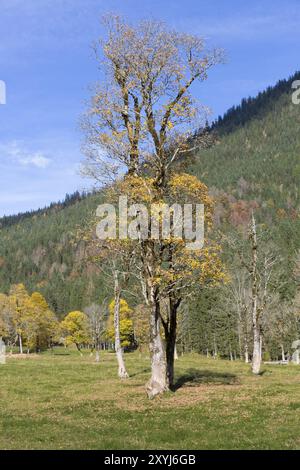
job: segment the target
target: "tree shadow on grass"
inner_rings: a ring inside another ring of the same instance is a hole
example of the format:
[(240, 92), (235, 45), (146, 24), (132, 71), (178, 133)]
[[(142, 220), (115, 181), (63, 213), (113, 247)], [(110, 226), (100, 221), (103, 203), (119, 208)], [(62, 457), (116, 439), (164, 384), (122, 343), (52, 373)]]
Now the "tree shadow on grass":
[(54, 356), (69, 356), (72, 354), (70, 353), (59, 352), (55, 352), (51, 354)]
[(150, 373), (151, 371), (150, 367), (148, 367), (143, 369), (142, 369), (137, 372), (133, 373), (130, 374), (130, 377), (135, 377), (145, 373)]
[(220, 373), (213, 371), (205, 370), (189, 369), (186, 373), (178, 378), (174, 385), (173, 391), (175, 391), (187, 384), (191, 387), (192, 386), (196, 386), (200, 384), (228, 385), (233, 385), (238, 383), (238, 379), (236, 375), (228, 373)]
[(267, 375), (272, 374), (272, 371), (267, 371), (265, 368), (263, 371), (262, 369), (259, 373), (259, 374), (256, 375), (261, 376), (262, 376), (266, 374)]

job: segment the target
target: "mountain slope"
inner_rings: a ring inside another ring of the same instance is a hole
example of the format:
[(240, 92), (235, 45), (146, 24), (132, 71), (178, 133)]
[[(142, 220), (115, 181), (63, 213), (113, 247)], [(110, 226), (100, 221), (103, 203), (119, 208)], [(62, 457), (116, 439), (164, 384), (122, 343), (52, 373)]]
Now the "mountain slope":
[[(212, 129), (218, 136), (216, 145), (195, 155), (190, 171), (208, 184), (217, 200), (216, 217), (217, 224), (227, 231), (246, 221), (251, 209), (255, 209), (261, 221), (271, 228), (287, 262), (287, 269), (291, 269), (296, 250), (300, 249), (299, 187), (300, 183), (300, 107), (291, 103), (291, 81), (299, 76), (296, 75), (287, 81), (282, 81), (256, 98), (245, 100), (240, 107), (234, 108), (227, 113), (213, 125)], [(52, 307), (60, 316), (73, 309), (80, 309), (104, 295), (102, 279), (95, 267), (82, 262), (84, 254), (84, 245), (71, 243), (79, 226), (83, 227), (89, 214), (94, 211), (100, 201), (100, 195), (94, 194), (87, 197), (75, 196), (60, 204), (53, 204), (50, 208), (33, 213), (0, 219), (0, 292), (7, 292), (12, 283), (23, 282), (30, 291), (39, 290), (44, 294)]]
[(100, 196), (94, 194), (87, 197), (77, 199), (77, 201), (64, 207), (64, 204), (53, 205), (51, 209), (45, 209), (24, 218), (20, 215), (13, 218), (0, 231), (0, 292), (8, 292), (11, 284), (23, 282), (30, 291), (38, 290), (44, 294), (51, 306), (60, 316), (68, 311), (86, 306), (92, 300), (99, 300), (101, 281), (95, 268), (82, 263), (84, 252), (84, 244), (73, 244), (78, 229), (83, 226), (89, 215), (94, 212), (100, 201)]
[[(220, 121), (214, 128), (219, 136), (215, 146), (196, 155), (191, 171), (207, 184), (218, 195), (227, 198), (232, 209), (244, 209), (254, 207), (261, 221), (271, 228), (276, 232), (284, 250), (291, 255), (300, 248), (300, 143), (300, 105), (292, 104), (292, 89), (288, 86), (283, 86), (280, 81), (278, 87), (283, 90), (281, 94), (269, 91), (268, 97), (277, 96), (264, 104), (268, 112), (263, 112), (259, 103), (259, 113), (255, 113), (253, 100), (250, 101), (251, 114), (246, 106), (244, 108), (247, 118), (242, 119), (240, 124), (236, 117), (240, 115), (240, 109), (236, 114), (232, 111), (232, 119), (235, 124), (231, 132), (223, 131), (228, 124), (227, 116), (224, 122)], [(291, 78), (287, 83), (291, 83)]]

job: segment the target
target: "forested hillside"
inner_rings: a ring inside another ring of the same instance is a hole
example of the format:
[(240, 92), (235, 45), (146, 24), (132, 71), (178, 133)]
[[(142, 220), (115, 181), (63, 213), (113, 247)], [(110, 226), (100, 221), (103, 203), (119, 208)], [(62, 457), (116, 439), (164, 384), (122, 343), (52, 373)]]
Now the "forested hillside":
[[(291, 102), (291, 80), (298, 78), (297, 74), (292, 79), (279, 82), (277, 86), (269, 89), (256, 98), (244, 100), (241, 106), (230, 110), (212, 126), (211, 130), (217, 134), (217, 142), (213, 147), (196, 155), (190, 171), (208, 185), (217, 202), (215, 214), (216, 227), (229, 232), (247, 221), (252, 208), (256, 209), (259, 219), (272, 228), (274, 236), (281, 247), (285, 256), (287, 270), (291, 272), (295, 254), (300, 247), (299, 189), (300, 177), (300, 138), (299, 134), (300, 108)], [(77, 194), (62, 203), (53, 204), (50, 208), (32, 213), (0, 219), (0, 292), (8, 292), (11, 284), (23, 282), (30, 291), (38, 290), (45, 296), (50, 305), (60, 317), (70, 310), (81, 309), (103, 297), (101, 277), (94, 266), (83, 262), (84, 252), (84, 243), (73, 243), (78, 227), (83, 227), (90, 213), (95, 209), (100, 200), (98, 195), (81, 196)]]
[[(215, 229), (230, 237), (234, 237), (238, 231), (246, 232), (252, 210), (254, 210), (257, 219), (268, 235), (268, 242), (265, 248), (277, 251), (280, 262), (280, 267), (275, 276), (278, 287), (273, 291), (283, 299), (294, 302), (299, 292), (299, 276), (294, 274), (299, 264), (300, 234), (299, 199), (300, 175), (300, 107), (292, 103), (292, 82), (300, 77), (298, 73), (287, 81), (281, 80), (276, 87), (270, 88), (256, 98), (245, 100), (237, 107), (230, 110), (213, 124), (212, 129), (216, 134), (216, 145), (195, 155), (195, 159), (190, 171), (207, 184), (216, 201), (215, 216)], [(220, 352), (228, 351), (228, 341), (236, 347), (237, 337), (235, 323), (234, 307), (221, 290), (220, 292), (203, 292), (191, 302), (190, 313), (185, 317), (188, 323), (189, 339), (192, 348), (204, 352), (205, 346), (209, 352), (213, 347)], [(269, 343), (267, 349), (275, 358), (278, 353), (275, 337), (286, 333), (274, 334), (273, 327), (276, 323), (276, 318), (285, 308), (279, 304), (274, 307), (267, 330), (269, 332), (265, 339)], [(231, 264), (233, 252), (228, 247), (223, 252), (228, 269), (238, 272), (235, 283), (242, 283), (241, 272), (236, 271), (237, 266)], [(288, 348), (290, 340), (288, 334), (284, 341)], [(287, 317), (282, 324), (289, 325)]]
[(99, 196), (93, 195), (86, 197), (77, 197), (69, 197), (65, 203), (53, 204), (51, 208), (28, 214), (2, 219), (2, 224), (0, 240), (0, 292), (8, 292), (11, 285), (15, 283), (24, 283), (29, 291), (37, 290), (44, 294), (47, 300), (58, 316), (63, 316), (66, 312), (87, 306), (91, 300), (97, 300), (101, 294), (101, 281), (95, 270), (94, 266), (87, 266), (82, 261), (84, 254), (84, 245), (77, 242), (77, 233), (94, 210), (99, 202)]
[(300, 229), (299, 209), (300, 205), (300, 137), (299, 133), (300, 117), (300, 107), (292, 103), (292, 81), (300, 78), (298, 73), (288, 81), (280, 81), (277, 86), (262, 93), (255, 99), (244, 100), (240, 106), (230, 110), (212, 126), (217, 135), (217, 144), (195, 156), (195, 163), (190, 170), (208, 185), (218, 202), (215, 216), (217, 223), (227, 223), (227, 230), (233, 229), (248, 219), (250, 209), (254, 208), (261, 222), (272, 229), (273, 236), (276, 238), (285, 254), (293, 255), (300, 247), (299, 233)]

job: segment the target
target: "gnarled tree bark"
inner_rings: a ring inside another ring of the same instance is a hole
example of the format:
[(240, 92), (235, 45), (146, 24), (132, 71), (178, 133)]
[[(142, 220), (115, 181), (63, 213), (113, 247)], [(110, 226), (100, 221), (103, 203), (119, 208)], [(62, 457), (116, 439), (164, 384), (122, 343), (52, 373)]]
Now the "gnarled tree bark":
[(160, 310), (160, 306), (158, 296), (158, 290), (151, 286), (150, 291), (150, 303), (151, 307), (150, 318), (150, 345), (149, 345), (151, 360), (151, 377), (146, 386), (146, 390), (149, 398), (153, 398), (157, 395), (166, 391), (169, 390), (166, 372), (166, 358), (164, 345), (160, 330), (161, 323)]

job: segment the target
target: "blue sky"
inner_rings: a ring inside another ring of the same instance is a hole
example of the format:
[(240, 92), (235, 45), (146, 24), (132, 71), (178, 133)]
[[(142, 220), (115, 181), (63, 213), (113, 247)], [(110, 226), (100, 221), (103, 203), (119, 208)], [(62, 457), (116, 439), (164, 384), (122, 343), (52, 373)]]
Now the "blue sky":
[(78, 123), (89, 95), (88, 86), (96, 81), (99, 76), (90, 45), (102, 32), (100, 21), (101, 16), (108, 12), (122, 13), (131, 21), (147, 17), (162, 19), (172, 27), (204, 36), (209, 45), (226, 48), (227, 63), (219, 66), (212, 71), (206, 83), (197, 85), (194, 91), (203, 103), (212, 109), (212, 117), (222, 114), (228, 107), (239, 102), (242, 98), (256, 93), (281, 78), (285, 78), (299, 69), (300, 19), (300, 0), (254, 0), (250, 2), (233, 0), (148, 0), (0, 0), (0, 80), (5, 81), (7, 88), (7, 105), (0, 105), (0, 215), (38, 208), (64, 197), (65, 193), (89, 188), (90, 182), (81, 178), (79, 174), (79, 166), (83, 159), (80, 150), (82, 138)]

